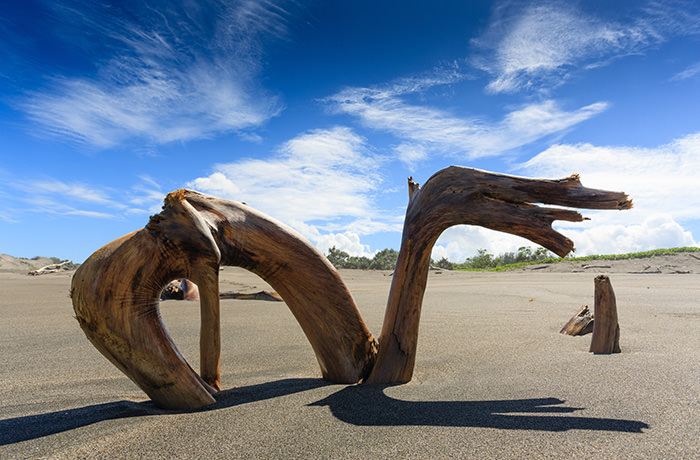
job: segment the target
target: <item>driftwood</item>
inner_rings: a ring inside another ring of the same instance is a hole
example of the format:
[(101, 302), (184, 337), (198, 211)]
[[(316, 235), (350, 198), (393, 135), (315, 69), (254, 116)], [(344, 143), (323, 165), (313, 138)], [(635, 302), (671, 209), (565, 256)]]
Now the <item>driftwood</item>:
[(282, 297), (277, 293), (273, 291), (263, 291), (265, 290), (254, 293), (224, 292), (221, 292), (219, 295), (220, 299), (227, 299), (250, 300), (278, 301), (283, 301)]
[(620, 331), (618, 321), (615, 295), (608, 276), (600, 275), (594, 279), (594, 317), (593, 334), (590, 348), (590, 352), (602, 354), (621, 353), (619, 342)]
[(72, 270), (76, 268), (72, 261), (65, 261), (60, 263), (50, 264), (41, 268), (37, 270), (28, 271), (28, 275), (35, 276), (47, 274), (55, 273)]
[[(599, 209), (629, 209), (632, 203), (624, 193), (584, 188), (576, 175), (560, 180), (535, 180), (452, 166), (433, 175), (421, 188), (409, 178), (409, 201), (400, 249), (381, 334), (378, 340), (370, 333), (338, 272), (321, 253), (294, 230), (239, 202), (224, 200), (189, 190), (179, 190), (166, 195), (163, 212), (152, 217), (145, 228), (109, 243), (86, 260), (73, 277), (71, 293), (76, 316), (85, 334), (98, 350), (143, 389), (158, 407), (177, 409), (198, 408), (214, 402), (213, 396), (220, 388), (220, 340), (218, 270), (221, 264), (241, 266), (262, 277), (284, 299), (310, 342), (324, 378), (337, 383), (393, 383), (410, 381), (413, 373), (422, 300), (426, 285), (432, 246), (443, 231), (456, 224), (471, 224), (519, 235), (545, 247), (562, 256), (573, 250), (573, 242), (550, 228), (554, 220), (583, 221), (578, 211), (537, 206), (532, 203)], [(176, 349), (160, 320), (157, 296), (168, 281), (184, 277), (199, 285), (201, 301), (200, 374), (191, 369)]]
[(571, 319), (564, 325), (560, 331), (561, 334), (576, 336), (582, 336), (593, 332), (594, 319), (587, 304), (583, 305)]

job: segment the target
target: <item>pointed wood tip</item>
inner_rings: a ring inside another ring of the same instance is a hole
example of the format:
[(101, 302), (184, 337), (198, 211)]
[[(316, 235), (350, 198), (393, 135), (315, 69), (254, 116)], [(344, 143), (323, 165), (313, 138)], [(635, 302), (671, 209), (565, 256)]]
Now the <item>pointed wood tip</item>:
[(631, 209), (634, 207), (633, 200), (628, 197), (628, 195), (624, 194), (624, 199), (618, 202), (617, 208), (620, 210), (624, 210)]
[(408, 178), (409, 199), (409, 202), (413, 197), (415, 192), (420, 189), (420, 187), (419, 183), (414, 182), (412, 176)]

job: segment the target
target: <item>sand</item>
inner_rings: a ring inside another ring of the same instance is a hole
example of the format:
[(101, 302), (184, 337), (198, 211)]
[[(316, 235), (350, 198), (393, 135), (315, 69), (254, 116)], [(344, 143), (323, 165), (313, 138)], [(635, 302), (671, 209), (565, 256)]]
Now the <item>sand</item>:
[[(380, 386), (331, 384), (322, 380), (310, 346), (284, 303), (249, 300), (222, 300), (223, 391), (212, 408), (187, 414), (157, 410), (137, 387), (92, 347), (74, 319), (69, 296), (70, 272), (33, 277), (15, 273), (0, 273), (0, 372), (0, 458), (543, 458), (699, 458), (700, 452), (700, 270), (690, 266), (687, 274), (617, 273), (611, 266), (611, 280), (617, 296), (622, 354), (596, 356), (587, 352), (591, 336), (571, 337), (557, 333), (582, 304), (593, 304), (593, 276), (606, 269), (585, 269), (579, 273), (546, 273), (544, 269), (505, 273), (431, 272), (425, 297), (414, 380), (406, 385)], [(372, 332), (380, 332), (390, 279), (385, 272), (345, 271), (341, 272)], [(198, 368), (198, 303), (168, 300), (160, 305), (164, 321), (181, 352), (194, 368)], [(256, 292), (270, 287), (252, 274), (227, 267), (222, 273), (221, 290)]]

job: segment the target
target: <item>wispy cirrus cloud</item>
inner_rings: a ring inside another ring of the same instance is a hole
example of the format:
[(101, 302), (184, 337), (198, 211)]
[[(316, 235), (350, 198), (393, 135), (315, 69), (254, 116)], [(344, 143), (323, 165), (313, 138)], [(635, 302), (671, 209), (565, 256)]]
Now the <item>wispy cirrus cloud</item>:
[[(277, 98), (267, 93), (255, 80), (261, 67), (262, 42), (271, 37), (283, 37), (286, 29), (285, 11), (272, 2), (211, 0), (206, 2), (163, 2), (156, 4), (115, 4), (108, 6), (97, 3), (74, 5), (70, 2), (52, 3), (55, 13), (62, 20), (65, 35), (76, 35), (75, 30), (106, 43), (107, 56), (94, 64), (97, 70), (91, 75), (52, 75), (44, 87), (30, 91), (18, 105), (29, 118), (39, 124), (44, 132), (101, 148), (108, 148), (130, 139), (144, 140), (155, 144), (209, 137), (215, 134), (253, 128), (280, 112), (281, 106)], [(75, 46), (90, 47), (84, 43)]]
[(682, 71), (671, 77), (670, 81), (678, 81), (691, 79), (700, 77), (700, 62), (698, 62), (689, 66)]
[(487, 86), (487, 91), (495, 93), (511, 93), (525, 89), (545, 89), (561, 85), (574, 69), (595, 67), (622, 56), (644, 52), (648, 48), (663, 42), (672, 36), (700, 34), (700, 10), (696, 2), (648, 2), (631, 11), (626, 11), (626, 20), (603, 19), (587, 12), (576, 3), (555, 1), (534, 4), (527, 2), (505, 2), (495, 9), (490, 26), (482, 36), (473, 40), (473, 45), (482, 53), (473, 60), (475, 66), (489, 73), (493, 77)]
[(311, 130), (284, 143), (273, 157), (266, 159), (245, 159), (230, 163), (216, 165), (210, 175), (192, 180), (187, 186), (212, 194), (226, 198), (245, 202), (295, 228), (308, 238), (324, 249), (334, 241), (358, 255), (364, 252), (357, 236), (389, 229), (395, 231), (400, 230), (400, 215), (398, 226), (392, 216), (383, 216), (373, 205), (373, 195), (382, 181), (379, 171), (383, 160), (367, 146), (365, 139), (346, 127), (336, 127), (329, 129)]
[(5, 182), (6, 191), (2, 193), (7, 203), (14, 211), (11, 218), (0, 215), (0, 218), (9, 222), (19, 222), (23, 213), (40, 213), (71, 216), (79, 216), (106, 219), (118, 219), (131, 214), (144, 214), (158, 212), (165, 194), (160, 191), (160, 185), (145, 175), (133, 186), (125, 191), (118, 190), (102, 185), (92, 185), (81, 182), (71, 182), (50, 178), (17, 180), (13, 179)]
[(430, 79), (422, 81), (409, 80), (391, 84), (378, 88), (347, 88), (325, 99), (333, 110), (355, 116), (366, 127), (390, 132), (403, 141), (394, 149), (398, 157), (408, 163), (419, 161), (437, 153), (471, 159), (502, 154), (507, 151), (525, 145), (543, 137), (560, 132), (585, 120), (605, 110), (608, 105), (602, 101), (570, 111), (562, 109), (557, 101), (549, 100), (525, 104), (505, 114), (501, 121), (492, 121), (477, 117), (467, 118), (455, 115), (443, 109), (408, 103), (407, 97), (436, 85), (448, 83), (453, 80)]

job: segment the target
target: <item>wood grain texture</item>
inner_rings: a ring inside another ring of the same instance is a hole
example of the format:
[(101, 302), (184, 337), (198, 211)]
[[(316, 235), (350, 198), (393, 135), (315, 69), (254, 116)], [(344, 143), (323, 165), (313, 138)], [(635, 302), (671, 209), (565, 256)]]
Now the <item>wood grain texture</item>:
[[(77, 319), (93, 345), (146, 392), (159, 407), (175, 409), (191, 409), (211, 404), (220, 384), (220, 336), (218, 271), (220, 265), (241, 266), (260, 276), (282, 297), (302, 328), (311, 345), (325, 379), (340, 383), (374, 382), (379, 383), (408, 382), (413, 375), (421, 310), (433, 244), (444, 230), (456, 224), (473, 224), (522, 236), (563, 256), (574, 248), (571, 241), (550, 228), (554, 220), (582, 221), (580, 213), (566, 209), (537, 207), (534, 203), (601, 209), (628, 209), (632, 204), (625, 194), (584, 188), (576, 175), (562, 180), (535, 180), (452, 166), (433, 175), (422, 189), (409, 178), (409, 199), (401, 245), (379, 342), (370, 334), (345, 284), (329, 261), (296, 231), (239, 202), (221, 199), (190, 190), (178, 190), (167, 195), (162, 213), (152, 217), (146, 228), (113, 241), (93, 254), (76, 272), (72, 285), (72, 297)], [(200, 348), (201, 364), (199, 376), (182, 358), (165, 330), (158, 312), (158, 295), (171, 279), (186, 278), (199, 285), (201, 312)]]
[(620, 353), (621, 351), (619, 344), (620, 331), (619, 327), (615, 294), (608, 276), (604, 275), (599, 275), (594, 280), (594, 316), (593, 333), (591, 341), (590, 352), (601, 354)]
[(449, 227), (460, 224), (470, 224), (518, 235), (543, 246), (563, 257), (573, 249), (573, 242), (551, 228), (553, 220), (581, 221), (585, 219), (578, 212), (559, 208), (538, 207), (534, 203), (597, 209), (629, 209), (633, 204), (626, 194), (587, 188), (582, 185), (577, 174), (561, 180), (532, 179), (492, 173), (470, 168), (452, 166), (435, 173), (421, 189), (409, 179), (410, 200), (404, 223), (401, 247), (388, 301), (382, 331), (380, 335), (377, 361), (367, 381), (377, 383), (409, 382), (412, 377), (415, 360), (423, 295), (426, 287), (432, 247), (442, 232)]

